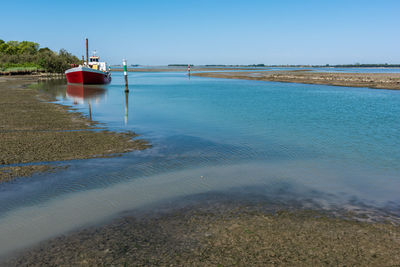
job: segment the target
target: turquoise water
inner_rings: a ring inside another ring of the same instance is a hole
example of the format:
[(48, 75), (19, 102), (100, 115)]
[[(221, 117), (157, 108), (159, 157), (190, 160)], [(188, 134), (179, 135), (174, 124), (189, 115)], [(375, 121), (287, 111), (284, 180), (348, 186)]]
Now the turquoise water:
[[(103, 100), (96, 104), (92, 105), (93, 119), (106, 123), (111, 129), (122, 130), (130, 129), (144, 134), (145, 138), (153, 138), (153, 142), (170, 136), (179, 135), (202, 139), (207, 141), (249, 149), (260, 156), (273, 150), (289, 153), (288, 158), (302, 158), (306, 155), (318, 158), (342, 161), (350, 161), (354, 164), (364, 164), (379, 169), (400, 170), (398, 162), (400, 154), (400, 91), (376, 90), (361, 88), (341, 87), (220, 79), (192, 78), (188, 80), (184, 74), (132, 74), (129, 98), (129, 111), (128, 124), (124, 123), (125, 109), (125, 94), (121, 88), (122, 80), (121, 73), (113, 75), (114, 81), (104, 96)], [(85, 111), (86, 103), (80, 106)]]
[(350, 209), (371, 208), (399, 216), (400, 192), (400, 91), (287, 83), (204, 78), (193, 77), (189, 80), (185, 73), (129, 73), (130, 93), (124, 94), (122, 73), (112, 73), (113, 81), (107, 88), (69, 88), (65, 85), (43, 84), (43, 88), (57, 96), (61, 104), (72, 105), (89, 116), (89, 105), (92, 119), (104, 123), (107, 128), (117, 131), (133, 130), (154, 145), (150, 150), (129, 153), (117, 158), (69, 161), (69, 168), (54, 175), (38, 175), (29, 180), (23, 179), (0, 186), (0, 254), (82, 226), (95, 223), (128, 210), (181, 197), (211, 192), (221, 192), (233, 194), (262, 195), (283, 203), (296, 202), (325, 208), (344, 207)]

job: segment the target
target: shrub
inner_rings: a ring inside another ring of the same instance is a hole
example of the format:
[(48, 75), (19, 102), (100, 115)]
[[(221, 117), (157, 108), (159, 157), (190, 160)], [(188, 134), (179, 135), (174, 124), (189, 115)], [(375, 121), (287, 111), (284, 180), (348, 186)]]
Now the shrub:
[(39, 44), (34, 42), (26, 41), (19, 42), (17, 41), (10, 41), (6, 42), (0, 39), (0, 70), (5, 70), (13, 68), (20, 68), (41, 69), (47, 72), (57, 73), (61, 73), (70, 67), (70, 64), (79, 64), (80, 60), (75, 56), (63, 49), (61, 49), (58, 53), (54, 52), (47, 47), (39, 49)]

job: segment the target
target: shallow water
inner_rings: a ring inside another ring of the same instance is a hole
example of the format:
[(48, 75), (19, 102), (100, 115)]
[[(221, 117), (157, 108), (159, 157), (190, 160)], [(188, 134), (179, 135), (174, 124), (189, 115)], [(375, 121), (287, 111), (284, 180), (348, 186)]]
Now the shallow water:
[[(215, 70), (219, 67), (212, 67), (213, 72), (227, 72), (236, 71), (240, 72), (267, 71), (282, 71), (305, 70), (312, 70), (318, 72), (331, 72), (354, 73), (400, 73), (400, 67), (339, 67), (259, 67), (252, 69), (247, 70), (242, 67), (221, 67), (220, 66), (221, 70)], [(166, 66), (138, 66), (140, 67), (128, 68), (129, 69), (153, 69), (151, 68), (157, 69), (157, 68), (165, 70)], [(200, 70), (202, 67), (201, 67), (193, 72), (207, 72), (207, 68)], [(181, 67), (184, 72), (186, 69), (185, 67)], [(121, 68), (120, 66), (116, 68)], [(246, 68), (251, 68), (250, 66)]]
[(129, 153), (117, 158), (69, 161), (70, 168), (54, 174), (40, 175), (0, 185), (0, 254), (8, 253), (14, 249), (28, 246), (55, 235), (104, 220), (121, 212), (174, 198), (209, 192), (240, 192), (248, 194), (262, 194), (281, 201), (310, 202), (324, 208), (352, 206), (377, 208), (399, 216), (400, 190), (400, 92), (396, 91), (343, 87), (193, 77), (189, 80), (185, 73), (129, 73), (130, 93), (124, 94), (122, 73), (113, 73), (113, 82), (105, 88), (93, 86), (85, 87), (50, 84), (41, 85), (44, 90), (57, 96), (60, 103), (74, 106), (95, 120), (104, 123), (108, 128), (118, 131), (133, 130), (152, 143), (153, 149)]

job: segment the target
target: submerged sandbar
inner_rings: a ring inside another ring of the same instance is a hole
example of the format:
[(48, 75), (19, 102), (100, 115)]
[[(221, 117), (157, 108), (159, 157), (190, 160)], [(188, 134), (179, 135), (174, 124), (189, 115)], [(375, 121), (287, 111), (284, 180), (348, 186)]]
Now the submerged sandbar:
[(280, 265), (290, 266), (299, 265), (311, 266), (318, 265), (348, 265), (389, 266), (396, 265), (400, 260), (399, 226), (386, 223), (367, 223), (354, 219), (349, 215), (343, 218), (333, 216), (322, 212), (307, 210), (292, 210), (276, 207), (271, 203), (260, 202), (256, 203), (243, 202), (232, 199), (214, 201), (212, 196), (208, 196), (206, 201), (169, 211), (143, 214), (139, 213), (127, 216), (102, 226), (88, 228), (52, 239), (26, 251), (5, 263), (9, 266), (76, 265), (101, 266), (105, 265), (126, 266), (132, 265), (147, 266), (193, 265), (198, 266), (251, 266)]

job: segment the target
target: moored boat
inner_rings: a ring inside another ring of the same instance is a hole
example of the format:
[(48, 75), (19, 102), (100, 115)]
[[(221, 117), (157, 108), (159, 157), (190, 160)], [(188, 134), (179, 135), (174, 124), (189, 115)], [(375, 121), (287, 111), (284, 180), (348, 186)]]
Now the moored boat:
[(109, 72), (109, 71), (98, 70), (85, 66), (79, 66), (74, 68), (68, 69), (65, 73), (68, 84), (69, 83), (93, 84), (106, 84), (110, 82), (111, 80), (111, 76)]
[(82, 64), (77, 67), (72, 68), (65, 71), (66, 78), (68, 83), (91, 84), (107, 84), (111, 82), (111, 75), (106, 63), (107, 62), (100, 62), (99, 60), (100, 58), (95, 54), (88, 59), (88, 41), (86, 38), (86, 62), (82, 62)]

